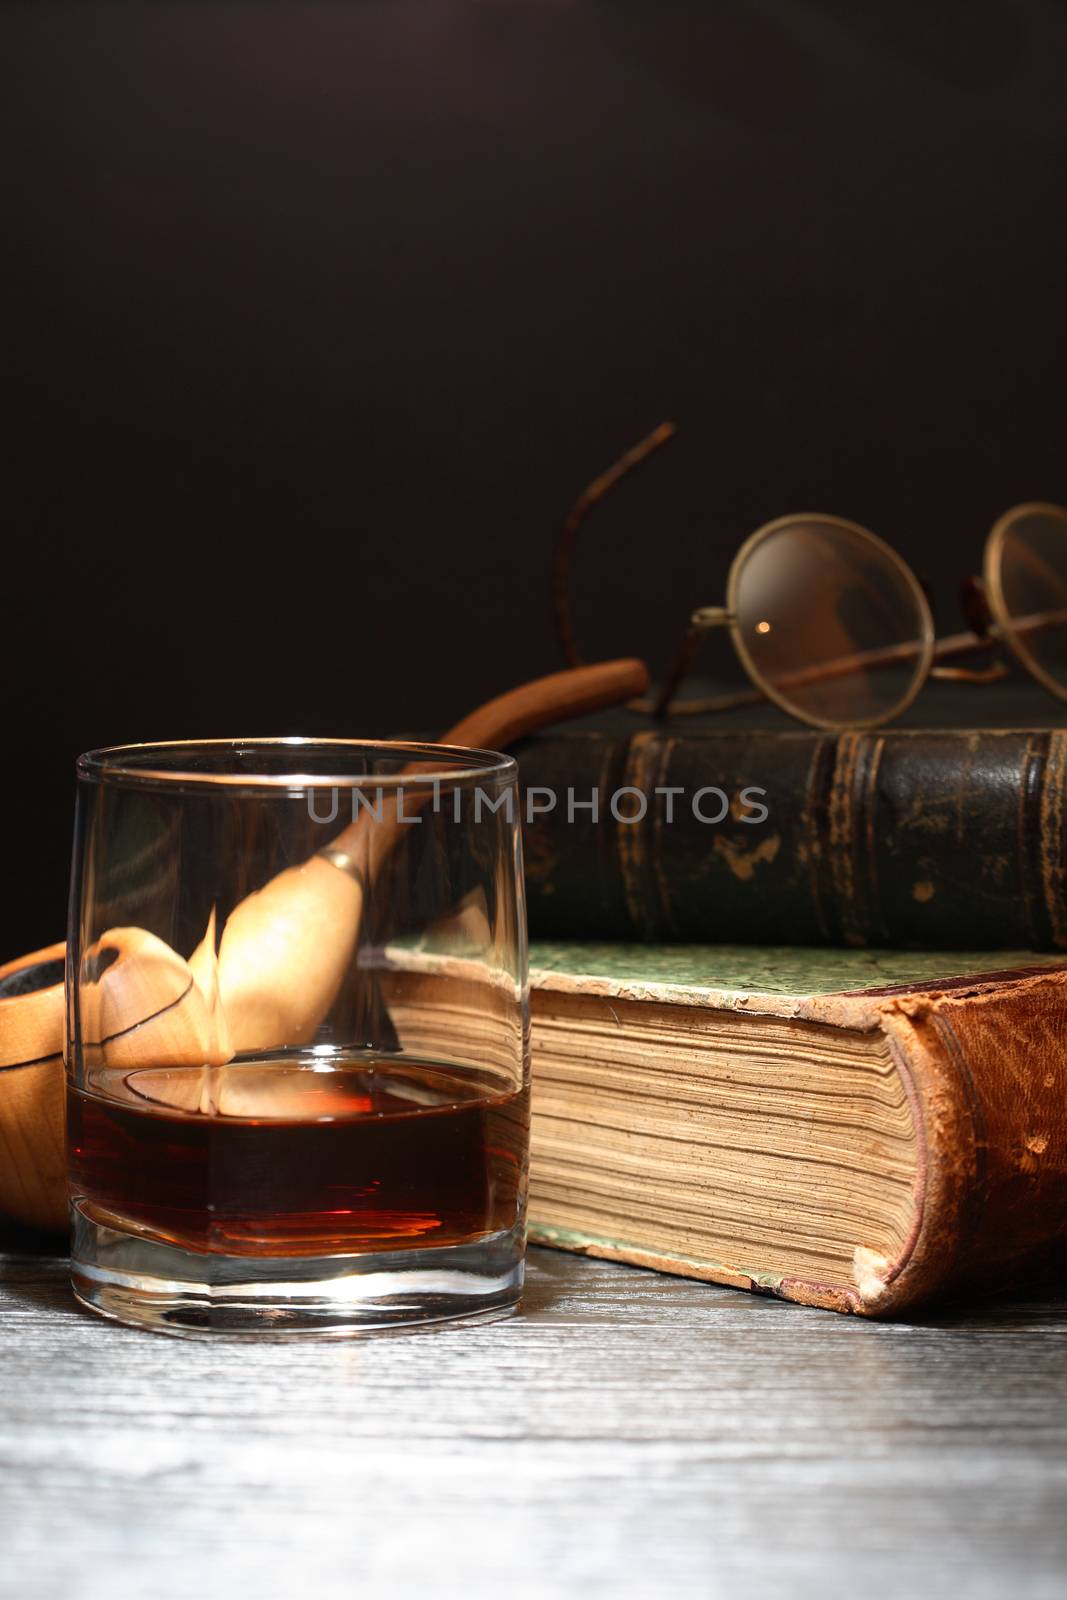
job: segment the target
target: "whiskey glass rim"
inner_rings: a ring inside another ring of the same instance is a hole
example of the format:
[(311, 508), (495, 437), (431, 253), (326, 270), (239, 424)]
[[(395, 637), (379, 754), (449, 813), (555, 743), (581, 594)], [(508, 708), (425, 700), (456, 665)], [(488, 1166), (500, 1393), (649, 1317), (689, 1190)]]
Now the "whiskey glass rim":
[[(336, 738), (284, 735), (161, 741), (105, 746), (82, 753), (74, 763), (79, 781), (126, 787), (165, 790), (235, 788), (256, 791), (323, 789), (426, 789), (438, 783), (451, 787), (481, 784), (502, 785), (516, 780), (519, 766), (512, 756), (478, 748), (422, 741)], [(344, 771), (345, 758), (391, 760), (403, 763), (401, 770), (389, 772)], [(268, 768), (265, 758), (293, 751), (292, 766)], [(302, 752), (306, 761), (323, 762), (322, 770), (307, 770), (299, 764)], [(216, 762), (216, 768), (197, 768), (196, 760)], [(227, 770), (227, 754), (233, 765)]]

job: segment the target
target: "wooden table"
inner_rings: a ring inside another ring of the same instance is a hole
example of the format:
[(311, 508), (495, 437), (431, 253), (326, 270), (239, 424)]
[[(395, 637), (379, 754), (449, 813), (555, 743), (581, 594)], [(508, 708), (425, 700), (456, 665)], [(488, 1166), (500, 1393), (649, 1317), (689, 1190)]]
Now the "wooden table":
[(197, 1596), (323, 1600), (396, 1596), (771, 1595), (1063, 1600), (1067, 1582), (1067, 1299), (1020, 1298), (897, 1325), (870, 1323), (637, 1270), (534, 1250), (523, 1314), (502, 1324), (366, 1336), (350, 1343), (182, 1342), (109, 1325), (74, 1306), (59, 1258), (14, 1251), (0, 1260), (0, 1594), (24, 1600), (190, 1600)]

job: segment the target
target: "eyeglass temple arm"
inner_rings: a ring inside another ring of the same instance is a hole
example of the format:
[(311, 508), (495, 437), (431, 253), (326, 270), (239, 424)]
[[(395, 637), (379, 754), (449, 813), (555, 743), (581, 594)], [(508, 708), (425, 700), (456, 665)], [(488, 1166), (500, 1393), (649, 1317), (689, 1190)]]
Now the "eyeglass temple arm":
[[(664, 718), (671, 708), (673, 697), (679, 685), (690, 671), (705, 633), (711, 628), (732, 626), (737, 619), (728, 609), (721, 607), (702, 607), (693, 612), (685, 638), (672, 666), (664, 679), (660, 690), (651, 706), (651, 714), (658, 719)], [(756, 692), (755, 698), (759, 700), (763, 696)]]
[[(973, 632), (983, 642), (996, 643), (992, 633), (993, 619), (983, 580), (975, 574), (964, 579), (960, 587), (959, 597), (962, 614)], [(981, 683), (997, 682), (1008, 674), (1009, 669), (1003, 659), (997, 659), (984, 668), (975, 668), (932, 665), (930, 673), (931, 677), (943, 680)]]
[[(760, 703), (767, 697), (756, 687), (708, 698), (674, 701), (672, 696), (691, 665), (701, 638), (710, 624), (698, 625), (692, 622), (676, 662), (655, 701), (647, 700), (639, 707), (658, 717), (668, 714), (710, 714)], [(779, 688), (798, 688), (844, 676), (868, 668), (898, 664), (916, 655), (916, 645), (905, 644), (839, 657), (812, 667), (778, 675), (774, 681)], [(990, 640), (973, 633), (960, 633), (937, 641), (934, 646), (933, 661), (986, 647)], [(932, 667), (931, 676), (966, 674), (968, 669)], [(735, 620), (725, 612), (720, 625), (731, 626)]]
[(618, 481), (641, 464), (676, 433), (675, 423), (667, 421), (661, 424), (626, 452), (610, 467), (590, 483), (575, 502), (563, 524), (557, 539), (553, 560), (552, 579), (553, 605), (556, 633), (564, 658), (569, 666), (576, 667), (585, 664), (577, 646), (569, 588), (570, 564), (580, 524)]
[[(672, 696), (691, 663), (702, 634), (711, 626), (734, 626), (737, 620), (722, 608), (703, 608), (695, 613), (677, 661), (655, 701), (645, 701), (640, 708), (659, 716), (666, 714), (708, 714), (756, 704), (765, 698), (760, 689), (752, 688), (710, 698), (674, 702)], [(899, 645), (861, 652), (781, 675), (774, 680), (779, 688), (792, 688), (832, 679), (860, 670), (903, 663), (916, 654), (916, 645), (907, 641)], [(978, 682), (995, 681), (1007, 674), (1008, 668), (999, 662), (989, 669), (971, 669), (940, 665), (951, 657), (975, 652), (999, 641), (1001, 632), (995, 628), (988, 633), (962, 632), (935, 641), (931, 676)], [(1012, 630), (1021, 634), (1067, 623), (1067, 607), (1013, 619)]]

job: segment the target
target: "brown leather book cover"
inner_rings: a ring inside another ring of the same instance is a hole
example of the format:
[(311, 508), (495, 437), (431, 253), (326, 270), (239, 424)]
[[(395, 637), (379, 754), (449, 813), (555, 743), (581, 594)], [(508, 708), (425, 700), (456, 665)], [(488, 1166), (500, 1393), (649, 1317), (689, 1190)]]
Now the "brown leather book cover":
[(532, 1237), (542, 1242), (768, 1293), (806, 1305), (890, 1317), (947, 1293), (997, 1290), (1063, 1263), (1067, 1224), (1067, 966), (1015, 951), (994, 956), (824, 950), (546, 944), (532, 949), (533, 1141), (530, 1208)]

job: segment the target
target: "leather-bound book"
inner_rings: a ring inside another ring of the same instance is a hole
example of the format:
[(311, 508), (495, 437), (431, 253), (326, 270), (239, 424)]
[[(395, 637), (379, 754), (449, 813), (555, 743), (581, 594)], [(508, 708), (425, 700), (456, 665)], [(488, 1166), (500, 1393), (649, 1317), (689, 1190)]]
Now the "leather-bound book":
[(525, 843), (530, 927), (535, 937), (811, 943), (938, 948), (1067, 948), (1067, 706), (1036, 686), (1013, 682), (991, 689), (956, 683), (927, 685), (904, 722), (868, 732), (825, 733), (803, 726), (769, 706), (655, 722), (624, 710), (557, 727), (516, 747), (525, 794)]
[(530, 1206), (531, 1236), (540, 1242), (766, 1293), (808, 1305), (878, 1316), (896, 1316), (937, 1295), (991, 1291), (1063, 1268), (1067, 1233), (1067, 967), (1015, 952), (991, 956), (745, 947), (657, 947), (541, 944), (532, 948), (533, 1127)]

